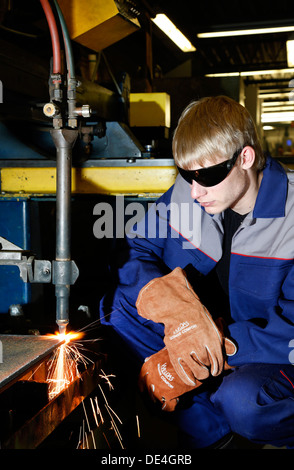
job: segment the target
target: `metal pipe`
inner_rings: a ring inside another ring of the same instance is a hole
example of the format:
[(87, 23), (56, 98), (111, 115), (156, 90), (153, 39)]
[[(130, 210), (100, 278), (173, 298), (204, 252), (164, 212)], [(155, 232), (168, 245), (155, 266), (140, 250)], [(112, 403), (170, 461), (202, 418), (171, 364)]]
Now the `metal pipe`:
[(57, 190), (56, 195), (56, 257), (57, 260), (70, 260), (70, 240), (71, 236), (70, 229), (70, 212), (71, 190), (71, 155), (72, 143), (67, 139), (75, 136), (64, 129), (61, 130), (55, 130), (51, 133), (59, 138), (58, 140), (54, 139), (56, 145), (57, 141), (57, 163), (56, 186)]
[(57, 150), (56, 177), (56, 257), (53, 263), (53, 283), (55, 284), (56, 306), (56, 322), (59, 327), (60, 334), (65, 333), (69, 318), (69, 303), (70, 285), (72, 282), (71, 241), (71, 181), (72, 159), (72, 149), (78, 134), (78, 130), (68, 129), (52, 129), (51, 134)]

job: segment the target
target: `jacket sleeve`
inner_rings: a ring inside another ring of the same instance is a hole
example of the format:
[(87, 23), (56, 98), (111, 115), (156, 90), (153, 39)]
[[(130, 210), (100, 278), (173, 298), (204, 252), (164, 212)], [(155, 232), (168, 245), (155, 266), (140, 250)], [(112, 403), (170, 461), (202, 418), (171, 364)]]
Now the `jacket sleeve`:
[[(169, 267), (163, 262), (166, 240), (170, 231), (168, 217), (159, 216), (156, 211), (156, 202), (146, 214), (144, 218), (133, 227), (126, 237), (126, 246), (123, 256), (123, 261), (120, 266), (116, 266), (114, 270), (116, 278), (113, 289), (106, 293), (100, 303), (100, 320), (102, 324), (112, 327), (141, 361), (164, 347), (163, 339), (163, 325), (144, 319), (138, 315), (135, 305), (140, 289), (152, 279), (163, 275), (169, 272)], [(168, 204), (172, 188), (158, 200)], [(162, 231), (166, 236), (158, 236)]]
[[(123, 262), (115, 268), (114, 288), (104, 296), (100, 303), (100, 319), (102, 324), (110, 326), (124, 340), (140, 359), (144, 359), (164, 347), (164, 328), (162, 324), (153, 322), (140, 317), (135, 306), (139, 291), (152, 279), (163, 276), (177, 267), (193, 270), (193, 274), (201, 278), (215, 266), (215, 260), (196, 247), (190, 242), (186, 232), (184, 237), (182, 227), (175, 224), (178, 216), (178, 222), (182, 220), (181, 208), (175, 200), (175, 193), (183, 197), (183, 189), (179, 180), (151, 206), (143, 218), (136, 224), (132, 228), (126, 236), (126, 249), (123, 255)], [(194, 228), (199, 229), (199, 216), (191, 219), (193, 242)], [(185, 196), (190, 205), (195, 205), (190, 196), (190, 188), (186, 189)], [(205, 213), (198, 208), (197, 211), (201, 218)], [(210, 225), (210, 215), (207, 220)]]

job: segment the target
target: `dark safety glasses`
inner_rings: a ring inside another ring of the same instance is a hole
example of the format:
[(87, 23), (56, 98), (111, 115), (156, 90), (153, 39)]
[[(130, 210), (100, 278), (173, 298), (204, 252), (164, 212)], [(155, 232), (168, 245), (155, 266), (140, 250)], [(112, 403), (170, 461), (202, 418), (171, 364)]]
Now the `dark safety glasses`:
[(232, 158), (227, 160), (223, 162), (209, 167), (196, 170), (185, 170), (177, 166), (179, 172), (184, 179), (191, 185), (193, 180), (202, 186), (207, 187), (215, 186), (224, 180), (228, 175), (232, 169), (235, 164), (238, 157), (243, 149), (240, 149), (235, 152)]

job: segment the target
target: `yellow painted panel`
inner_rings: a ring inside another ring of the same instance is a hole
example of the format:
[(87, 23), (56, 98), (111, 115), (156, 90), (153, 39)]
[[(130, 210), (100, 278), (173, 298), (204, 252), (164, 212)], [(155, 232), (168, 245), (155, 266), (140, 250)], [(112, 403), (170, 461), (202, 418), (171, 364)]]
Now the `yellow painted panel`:
[(59, 0), (59, 5), (63, 13), (71, 38), (74, 39), (80, 35), (88, 31), (119, 13), (115, 4), (114, 0), (87, 0), (87, 2), (84, 0)]
[(35, 193), (51, 193), (56, 191), (56, 168), (1, 168), (1, 191), (8, 192), (31, 192), (32, 187)]
[(130, 126), (147, 127), (157, 126), (170, 127), (170, 97), (167, 93), (161, 92), (155, 93), (130, 93)]
[(71, 39), (72, 39), (95, 51), (100, 51), (130, 34), (139, 29), (140, 25), (137, 19), (127, 19), (120, 14), (114, 0), (59, 0), (59, 5), (63, 13)]
[[(72, 168), (72, 193), (77, 194), (127, 194), (150, 193), (161, 193), (167, 190), (174, 183), (177, 172), (176, 168), (172, 166), (170, 167), (110, 167), (76, 168)], [(1, 168), (1, 191), (13, 193), (51, 194), (56, 192), (56, 168)]]

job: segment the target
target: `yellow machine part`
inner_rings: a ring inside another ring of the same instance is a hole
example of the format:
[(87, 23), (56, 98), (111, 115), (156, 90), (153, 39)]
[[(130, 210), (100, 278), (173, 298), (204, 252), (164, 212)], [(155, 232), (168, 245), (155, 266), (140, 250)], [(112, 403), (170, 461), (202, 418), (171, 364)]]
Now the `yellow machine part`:
[(114, 0), (59, 0), (59, 5), (62, 11), (71, 39), (97, 52), (117, 42), (140, 28), (140, 24), (136, 18), (127, 18), (126, 14), (122, 14), (117, 7)]
[[(122, 194), (162, 193), (171, 187), (175, 180), (177, 172), (176, 168), (172, 166), (161, 167), (157, 166), (143, 167), (106, 167), (72, 168), (72, 194), (105, 194), (109, 195)], [(40, 194), (54, 194), (56, 191), (56, 168), (2, 168), (0, 173), (1, 187), (1, 192), (17, 193)]]
[(137, 126), (140, 127), (149, 127), (160, 126), (170, 128), (170, 117), (171, 113), (170, 102), (170, 97), (167, 93), (161, 92), (152, 92), (150, 93), (130, 93), (130, 126), (133, 127)]

